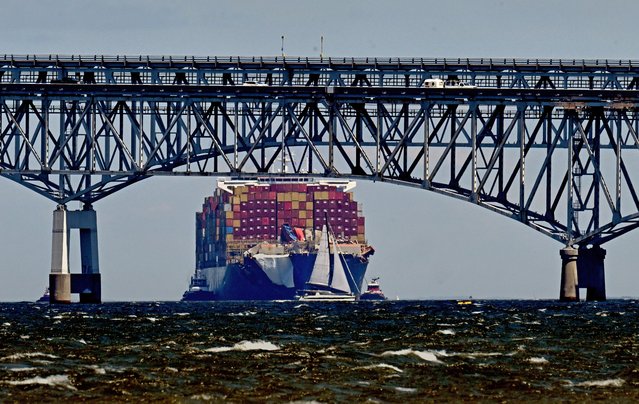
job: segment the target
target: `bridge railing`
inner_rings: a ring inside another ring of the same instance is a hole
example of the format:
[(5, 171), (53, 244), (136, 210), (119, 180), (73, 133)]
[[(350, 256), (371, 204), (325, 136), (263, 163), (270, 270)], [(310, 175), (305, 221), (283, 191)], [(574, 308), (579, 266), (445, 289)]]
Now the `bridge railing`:
[(67, 64), (78, 66), (96, 64), (122, 64), (124, 68), (129, 64), (138, 65), (142, 63), (147, 64), (166, 64), (172, 67), (177, 67), (184, 64), (201, 65), (217, 64), (258, 65), (279, 64), (283, 66), (294, 65), (337, 66), (341, 67), (348, 66), (354, 69), (361, 67), (367, 68), (374, 67), (391, 67), (396, 69), (407, 68), (440, 66), (445, 67), (467, 67), (474, 70), (481, 67), (496, 68), (510, 67), (515, 68), (522, 67), (553, 68), (612, 69), (621, 68), (634, 69), (639, 67), (639, 60), (580, 59), (498, 58), (427, 58), (385, 57), (313, 57), (291, 56), (166, 56), (140, 55), (74, 55), (52, 54), (4, 54), (0, 60), (6, 67), (34, 67), (43, 63), (51, 62), (56, 65)]

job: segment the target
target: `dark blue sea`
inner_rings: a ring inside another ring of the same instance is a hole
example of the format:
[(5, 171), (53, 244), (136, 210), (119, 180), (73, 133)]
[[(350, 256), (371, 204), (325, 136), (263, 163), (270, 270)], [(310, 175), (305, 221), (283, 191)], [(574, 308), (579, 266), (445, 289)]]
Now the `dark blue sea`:
[(349, 402), (570, 401), (611, 400), (619, 402), (639, 400), (639, 301), (629, 299), (595, 303), (561, 303), (554, 301), (477, 301), (465, 306), (453, 301), (405, 301), (301, 304), (297, 302), (176, 303), (172, 302), (80, 304), (54, 306), (30, 303), (0, 304), (0, 402), (64, 401), (261, 402)]

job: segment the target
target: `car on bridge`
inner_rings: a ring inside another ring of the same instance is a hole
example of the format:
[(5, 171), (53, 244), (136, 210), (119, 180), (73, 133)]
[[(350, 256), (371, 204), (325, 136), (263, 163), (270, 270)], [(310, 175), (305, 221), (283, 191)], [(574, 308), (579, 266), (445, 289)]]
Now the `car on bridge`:
[(423, 87), (428, 88), (477, 88), (476, 86), (469, 84), (459, 80), (453, 79), (446, 80), (440, 79), (426, 79), (424, 82)]
[(253, 80), (247, 80), (242, 83), (242, 86), (267, 86), (267, 84), (263, 83)]

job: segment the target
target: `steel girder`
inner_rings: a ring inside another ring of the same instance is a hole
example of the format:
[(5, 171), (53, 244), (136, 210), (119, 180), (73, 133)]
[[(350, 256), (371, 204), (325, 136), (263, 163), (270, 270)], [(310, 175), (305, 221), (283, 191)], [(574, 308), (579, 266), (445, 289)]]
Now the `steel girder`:
[(639, 226), (639, 197), (634, 186), (639, 167), (639, 115), (636, 108), (637, 91), (617, 90), (497, 89), (415, 89), (366, 87), (246, 86), (178, 86), (42, 84), (5, 84), (0, 86), (0, 174), (20, 183), (61, 204), (76, 200), (89, 204), (151, 175), (300, 176), (351, 177), (418, 187), (470, 202), (515, 219), (565, 244), (600, 244)]
[(25, 84), (73, 81), (89, 84), (113, 85), (117, 84), (194, 85), (238, 85), (250, 80), (272, 85), (315, 86), (354, 86), (419, 88), (429, 78), (455, 79), (481, 87), (539, 89), (625, 89), (630, 90), (639, 88), (639, 61), (625, 60), (597, 60), (465, 58), (434, 59), (420, 58), (329, 58), (273, 57), (195, 57), (179, 56), (29, 55), (0, 55), (0, 83), (21, 83)]

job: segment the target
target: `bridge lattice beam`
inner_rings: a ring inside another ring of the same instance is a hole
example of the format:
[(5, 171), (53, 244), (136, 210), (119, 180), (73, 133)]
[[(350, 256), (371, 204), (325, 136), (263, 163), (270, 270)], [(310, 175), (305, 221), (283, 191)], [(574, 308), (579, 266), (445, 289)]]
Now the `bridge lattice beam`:
[(210, 86), (27, 84), (0, 84), (0, 173), (61, 204), (74, 200), (90, 204), (126, 186), (153, 175), (212, 176), (282, 175), (341, 176), (390, 182), (426, 189), (474, 203), (519, 221), (565, 244), (602, 243), (639, 226), (639, 199), (634, 185), (639, 161), (639, 119), (636, 104), (639, 94), (634, 90), (495, 89), (491, 88), (439, 89), (412, 88), (272, 86)]

